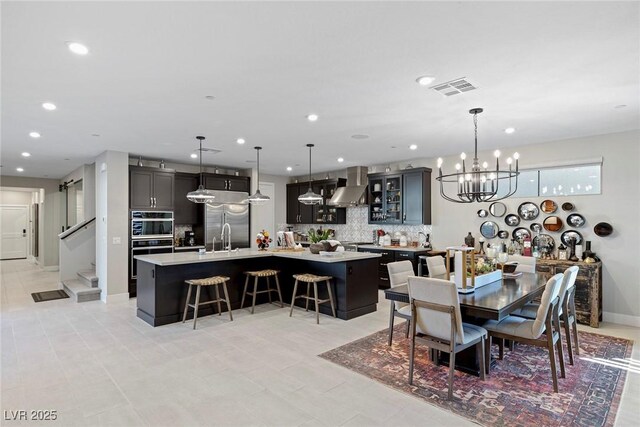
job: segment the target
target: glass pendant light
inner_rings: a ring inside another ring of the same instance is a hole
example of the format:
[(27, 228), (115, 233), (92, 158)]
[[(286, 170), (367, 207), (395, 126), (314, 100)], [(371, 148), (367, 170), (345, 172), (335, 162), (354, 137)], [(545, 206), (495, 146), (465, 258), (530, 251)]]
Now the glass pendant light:
[(202, 160), (202, 141), (206, 138), (203, 136), (197, 136), (196, 139), (198, 139), (200, 148), (199, 151), (199, 160), (200, 180), (200, 184), (197, 190), (189, 192), (187, 195), (187, 199), (192, 202), (197, 203), (205, 203), (213, 201), (215, 197), (212, 191), (205, 189), (203, 185)]
[(270, 197), (265, 195), (261, 194), (259, 187), (260, 183), (260, 177), (259, 173), (260, 173), (259, 153), (262, 147), (256, 146), (255, 148), (257, 155), (257, 188), (256, 192), (252, 195), (248, 197), (248, 202), (253, 205), (262, 205), (270, 201)]
[(298, 201), (306, 205), (314, 205), (322, 203), (322, 196), (318, 195), (319, 194), (314, 193), (311, 187), (311, 150), (314, 144), (307, 144), (307, 147), (309, 147), (309, 186), (308, 190), (305, 194), (298, 196)]

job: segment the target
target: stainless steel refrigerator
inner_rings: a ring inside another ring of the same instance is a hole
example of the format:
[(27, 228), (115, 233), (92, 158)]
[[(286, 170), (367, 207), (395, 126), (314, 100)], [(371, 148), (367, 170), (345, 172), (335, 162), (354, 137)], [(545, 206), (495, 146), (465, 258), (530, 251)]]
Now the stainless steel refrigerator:
[(249, 206), (246, 201), (248, 197), (248, 193), (244, 192), (222, 191), (215, 191), (214, 206), (206, 205), (205, 212), (205, 244), (207, 250), (212, 250), (213, 244), (213, 238), (215, 238), (215, 250), (222, 250), (221, 232), (224, 224), (227, 223), (231, 226), (231, 241), (232, 249), (241, 248), (249, 248), (250, 244), (249, 235), (250, 231), (249, 214)]

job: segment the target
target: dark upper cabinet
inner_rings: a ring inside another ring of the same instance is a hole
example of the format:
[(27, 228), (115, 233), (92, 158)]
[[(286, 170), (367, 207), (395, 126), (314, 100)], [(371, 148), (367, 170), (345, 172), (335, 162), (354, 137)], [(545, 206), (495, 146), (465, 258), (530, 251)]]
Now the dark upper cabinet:
[(173, 210), (174, 192), (174, 178), (175, 172), (172, 170), (155, 168), (130, 166), (130, 209), (163, 210)]
[(175, 176), (174, 221), (177, 224), (196, 224), (198, 221), (198, 208), (199, 204), (190, 201), (186, 198), (188, 193), (197, 189), (199, 184), (199, 176), (195, 174), (181, 173), (176, 173)]
[(214, 190), (250, 192), (250, 177), (242, 177), (233, 175), (205, 174), (204, 177), (204, 185), (206, 189)]
[(409, 171), (372, 174), (368, 175), (369, 201), (369, 212), (368, 223), (373, 224), (407, 224), (411, 225), (426, 224), (431, 224), (431, 168), (416, 168)]
[(424, 169), (413, 172), (407, 172), (403, 174), (403, 203), (402, 207), (403, 213), (403, 223), (416, 225), (421, 224), (431, 224), (431, 170), (427, 169)]
[(298, 197), (308, 191), (309, 186), (309, 182), (287, 184), (287, 207), (286, 205), (287, 221), (288, 224), (346, 224), (346, 209), (327, 205), (338, 186), (343, 186), (347, 183), (345, 179), (339, 179), (337, 180), (331, 180), (311, 181), (312, 190), (323, 197), (322, 203), (318, 205), (304, 205), (298, 201)]

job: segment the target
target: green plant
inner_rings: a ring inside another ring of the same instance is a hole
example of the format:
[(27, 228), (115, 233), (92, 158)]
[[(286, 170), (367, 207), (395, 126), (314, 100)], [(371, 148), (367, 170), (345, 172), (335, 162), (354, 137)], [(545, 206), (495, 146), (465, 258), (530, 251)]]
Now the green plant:
[(331, 231), (328, 229), (322, 230), (320, 229), (316, 231), (315, 229), (311, 228), (308, 233), (308, 237), (312, 244), (313, 243), (317, 243), (321, 241), (329, 239), (331, 236)]

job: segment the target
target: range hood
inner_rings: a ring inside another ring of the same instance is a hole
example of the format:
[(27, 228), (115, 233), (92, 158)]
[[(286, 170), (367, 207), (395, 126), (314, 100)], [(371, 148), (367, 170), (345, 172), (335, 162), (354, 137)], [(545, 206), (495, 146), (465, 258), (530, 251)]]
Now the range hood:
[(368, 203), (367, 196), (367, 176), (368, 168), (363, 166), (353, 167), (347, 168), (347, 185), (344, 187), (338, 187), (328, 204), (333, 206), (342, 207), (351, 207), (361, 205), (365, 205)]

